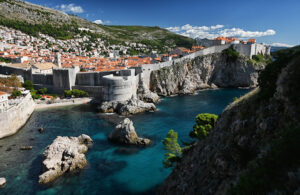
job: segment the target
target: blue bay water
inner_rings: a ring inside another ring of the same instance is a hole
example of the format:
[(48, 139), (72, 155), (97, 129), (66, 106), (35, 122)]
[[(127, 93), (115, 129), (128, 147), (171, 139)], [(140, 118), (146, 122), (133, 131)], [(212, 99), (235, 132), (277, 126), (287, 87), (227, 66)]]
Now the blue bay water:
[[(200, 113), (211, 113), (220, 114), (225, 107), (232, 101), (234, 97), (238, 97), (250, 91), (243, 89), (219, 89), (217, 90), (210, 90), (200, 91), (195, 95), (170, 97), (162, 99), (157, 106), (159, 111), (135, 115), (130, 117), (133, 121), (137, 132), (139, 136), (150, 138), (153, 142), (152, 146), (144, 148), (117, 145), (110, 143), (107, 139), (107, 135), (114, 129), (114, 125), (108, 122), (95, 113), (91, 107), (87, 105), (48, 109), (34, 112), (30, 119), (27, 123), (16, 135), (0, 140), (0, 177), (4, 177), (8, 180), (5, 188), (0, 190), (0, 194), (152, 194), (157, 186), (170, 174), (171, 170), (163, 168), (162, 162), (165, 152), (161, 142), (171, 128), (177, 131), (181, 140), (187, 141), (190, 139), (188, 135), (192, 128), (195, 122), (195, 116)], [(89, 163), (87, 167), (79, 172), (66, 175), (56, 180), (53, 184), (46, 186), (38, 185), (38, 177), (42, 172), (42, 154), (46, 146), (52, 143), (56, 136), (77, 136), (84, 133), (92, 137), (94, 144), (86, 155)], [(27, 151), (22, 151), (18, 148), (25, 145), (32, 145), (34, 149)], [(44, 132), (40, 134), (37, 129), (43, 126)]]

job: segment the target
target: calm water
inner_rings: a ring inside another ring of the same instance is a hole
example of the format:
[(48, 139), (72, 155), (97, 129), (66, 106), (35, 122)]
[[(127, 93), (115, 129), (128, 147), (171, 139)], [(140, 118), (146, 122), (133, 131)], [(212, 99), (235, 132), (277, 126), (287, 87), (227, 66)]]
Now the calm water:
[[(114, 126), (100, 117), (87, 105), (73, 107), (55, 108), (34, 112), (32, 116), (28, 122), (16, 135), (0, 140), (0, 177), (4, 177), (8, 180), (5, 188), (0, 190), (0, 194), (152, 194), (157, 186), (170, 174), (171, 170), (163, 168), (162, 163), (164, 151), (161, 141), (166, 135), (168, 131), (172, 128), (179, 133), (180, 138), (185, 141), (189, 139), (188, 134), (194, 123), (195, 116), (199, 113), (207, 112), (220, 114), (227, 104), (231, 102), (234, 97), (238, 97), (249, 91), (240, 89), (222, 89), (220, 90), (210, 90), (198, 92), (198, 95), (184, 96), (178, 96), (162, 99), (158, 106), (158, 112), (140, 114), (132, 117), (137, 133), (141, 136), (149, 138), (153, 141), (153, 145), (147, 148), (127, 147), (115, 145), (107, 141), (107, 134), (113, 130)], [(85, 169), (75, 174), (63, 176), (52, 184), (48, 186), (41, 186), (37, 184), (39, 175), (42, 170), (42, 154), (46, 146), (50, 144), (58, 135), (65, 136), (77, 136), (83, 133), (90, 135), (94, 141), (93, 147), (88, 151), (87, 156), (89, 164)], [(22, 151), (18, 149), (25, 145), (32, 145), (33, 149), (29, 151)], [(37, 129), (43, 125), (45, 132), (40, 134)]]

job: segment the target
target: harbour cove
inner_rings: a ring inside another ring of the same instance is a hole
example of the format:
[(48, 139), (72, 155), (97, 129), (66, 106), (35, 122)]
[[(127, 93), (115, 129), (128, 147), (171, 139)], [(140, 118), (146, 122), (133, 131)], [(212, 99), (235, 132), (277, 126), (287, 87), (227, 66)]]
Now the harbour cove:
[[(130, 117), (139, 136), (148, 138), (152, 140), (152, 144), (148, 147), (139, 147), (118, 145), (108, 142), (107, 135), (114, 129), (115, 125), (105, 118), (113, 118), (113, 116), (108, 116), (104, 117), (94, 111), (92, 107), (88, 105), (72, 106), (46, 109), (42, 109), (34, 112), (29, 120), (26, 124), (17, 134), (0, 140), (0, 175), (8, 180), (5, 188), (0, 190), (1, 194), (83, 194), (87, 192), (91, 194), (138, 194), (153, 193), (158, 185), (160, 185), (171, 172), (171, 169), (164, 168), (162, 163), (165, 151), (163, 147), (162, 140), (170, 129), (177, 131), (179, 135), (179, 140), (186, 141), (190, 140), (188, 135), (192, 128), (195, 122), (195, 116), (200, 113), (209, 113), (220, 114), (225, 107), (232, 101), (234, 97), (239, 97), (251, 90), (246, 89), (219, 89), (199, 91), (196, 95), (188, 95), (163, 98), (157, 105), (158, 111), (139, 114)], [(86, 154), (88, 166), (78, 172), (64, 175), (49, 185), (45, 186), (38, 184), (38, 177), (42, 172), (42, 154), (46, 147), (58, 136), (78, 136), (81, 134), (88, 134), (94, 141), (93, 145)], [(20, 151), (20, 147), (27, 145), (33, 146), (32, 150), (24, 151)], [(44, 133), (39, 133), (38, 128), (44, 127)]]

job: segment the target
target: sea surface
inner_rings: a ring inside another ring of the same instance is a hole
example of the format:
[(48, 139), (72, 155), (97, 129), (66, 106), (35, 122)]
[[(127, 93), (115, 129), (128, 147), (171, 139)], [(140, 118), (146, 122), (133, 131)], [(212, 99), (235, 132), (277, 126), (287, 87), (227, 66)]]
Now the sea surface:
[[(110, 143), (107, 139), (107, 135), (114, 129), (114, 125), (103, 118), (92, 109), (90, 105), (73, 106), (40, 110), (34, 112), (25, 126), (16, 134), (10, 137), (0, 140), (0, 177), (5, 177), (7, 180), (6, 188), (0, 189), (0, 194), (106, 194), (153, 194), (155, 190), (171, 172), (171, 169), (167, 169), (163, 167), (162, 163), (165, 151), (163, 147), (162, 140), (171, 128), (179, 133), (180, 140), (185, 141), (191, 140), (188, 135), (192, 128), (195, 122), (195, 116), (200, 113), (211, 113), (220, 114), (225, 107), (232, 101), (234, 97), (239, 97), (251, 90), (243, 89), (219, 89), (217, 90), (208, 90), (200, 91), (195, 95), (175, 96), (162, 99), (157, 105), (158, 111), (140, 114), (130, 117), (133, 121), (138, 135), (144, 137), (149, 138), (153, 141), (152, 145), (146, 148), (123, 146)], [(54, 139), (58, 136), (78, 136), (83, 133), (89, 135), (94, 141), (93, 147), (86, 154), (89, 165), (84, 169), (77, 173), (70, 174), (63, 176), (50, 185), (46, 186), (38, 185), (38, 177), (42, 172), (42, 154), (47, 145), (51, 144)], [(29, 145), (33, 146), (33, 150), (21, 151), (19, 147)], [(39, 134), (38, 130), (39, 127), (44, 127), (44, 132)]]

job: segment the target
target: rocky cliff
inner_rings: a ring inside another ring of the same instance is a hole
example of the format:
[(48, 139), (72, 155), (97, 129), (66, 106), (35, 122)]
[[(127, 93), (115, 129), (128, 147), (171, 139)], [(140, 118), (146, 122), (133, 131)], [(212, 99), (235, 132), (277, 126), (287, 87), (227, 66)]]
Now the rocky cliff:
[(166, 96), (179, 93), (184, 94), (193, 93), (195, 90), (207, 88), (224, 87), (253, 87), (257, 86), (258, 72), (264, 68), (264, 64), (260, 63), (252, 63), (248, 58), (241, 56), (234, 60), (230, 59), (226, 54), (219, 53), (196, 57), (192, 60), (187, 60), (181, 63), (177, 63), (169, 67), (162, 68), (162, 69), (151, 72), (151, 91), (155, 92), (160, 95)]
[[(215, 127), (206, 138), (196, 143), (194, 147), (185, 153), (182, 158), (177, 164), (171, 175), (165, 181), (158, 192), (161, 194), (265, 194), (270, 193), (281, 194), (296, 194), (300, 192), (300, 154), (299, 150), (300, 144), (300, 118), (298, 114), (300, 110), (300, 88), (299, 84), (300, 74), (300, 53), (286, 52), (293, 55), (286, 56), (267, 66), (265, 70), (260, 74), (259, 81), (259, 88), (234, 102), (225, 109), (219, 118)], [(230, 78), (226, 85), (249, 84), (255, 84), (249, 75), (247, 78)], [(206, 60), (210, 61), (213, 56), (206, 56), (202, 60), (198, 59), (203, 65)], [(216, 85), (220, 79), (217, 75), (212, 80)], [(206, 71), (202, 78), (209, 78)], [(244, 68), (249, 68), (245, 63), (240, 66)], [(231, 74), (235, 75), (234, 73), (238, 69), (233, 69)], [(232, 66), (227, 63), (223, 66)], [(210, 69), (205, 68), (211, 72), (215, 72)], [(214, 69), (221, 67), (214, 66)], [(191, 67), (196, 66), (191, 63)]]

